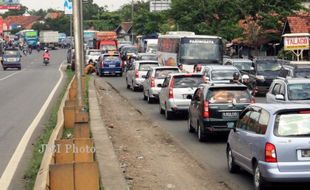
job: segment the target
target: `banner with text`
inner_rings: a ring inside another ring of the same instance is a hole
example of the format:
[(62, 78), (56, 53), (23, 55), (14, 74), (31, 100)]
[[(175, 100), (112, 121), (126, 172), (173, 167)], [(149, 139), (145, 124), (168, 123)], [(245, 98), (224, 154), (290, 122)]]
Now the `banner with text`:
[(284, 49), (287, 50), (308, 50), (309, 48), (309, 37), (307, 36), (298, 36), (290, 37), (286, 36), (285, 38), (284, 36)]
[(0, 0), (0, 10), (19, 10), (21, 6), (20, 5), (20, 0)]

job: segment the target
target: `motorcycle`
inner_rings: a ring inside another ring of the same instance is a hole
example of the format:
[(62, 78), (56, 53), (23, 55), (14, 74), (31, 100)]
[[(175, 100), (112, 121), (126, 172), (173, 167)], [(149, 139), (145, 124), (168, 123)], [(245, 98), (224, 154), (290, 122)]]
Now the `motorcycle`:
[(49, 59), (48, 58), (44, 58), (43, 62), (45, 65), (46, 67), (48, 63), (49, 65)]

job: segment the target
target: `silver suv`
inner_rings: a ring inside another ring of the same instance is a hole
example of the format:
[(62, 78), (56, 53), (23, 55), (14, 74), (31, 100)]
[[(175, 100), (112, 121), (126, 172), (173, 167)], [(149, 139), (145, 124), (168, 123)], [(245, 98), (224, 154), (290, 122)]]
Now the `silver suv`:
[(278, 78), (272, 81), (274, 82), (272, 83), (268, 93), (267, 92), (266, 97), (267, 103), (280, 103), (287, 104), (291, 103), (306, 104), (310, 104), (310, 79), (306, 78)]
[(174, 114), (182, 112), (188, 112), (189, 104), (190, 106), (190, 101), (189, 97), (192, 97), (195, 91), (199, 85), (205, 82), (203, 74), (199, 73), (192, 73), (187, 74), (183, 73), (178, 73), (174, 74), (171, 74), (166, 77), (162, 85), (160, 84), (157, 86), (162, 88), (159, 94), (159, 106), (161, 114), (165, 113), (166, 120), (173, 119)]
[(147, 60), (140, 60), (138, 61), (133, 61), (135, 62), (131, 65), (126, 73), (126, 85), (128, 89), (131, 88), (132, 88), (133, 91), (136, 91), (143, 88), (142, 84), (144, 81), (146, 79), (141, 76), (148, 74), (147, 73), (147, 71), (151, 69), (153, 67), (159, 66), (158, 62), (157, 61)]
[(153, 100), (158, 99), (161, 88), (161, 87), (156, 86), (159, 84), (162, 84), (167, 75), (173, 73), (178, 73), (180, 72), (178, 68), (179, 67), (167, 66), (162, 66), (158, 67), (154, 67), (149, 70), (146, 75), (142, 76), (145, 80), (143, 83), (143, 92), (144, 100), (147, 100), (149, 104), (153, 102)]
[(240, 167), (254, 175), (253, 179), (255, 190), (261, 190), (267, 185), (272, 185), (267, 182), (310, 182), (310, 146), (309, 142), (310, 132), (310, 107), (305, 105), (291, 104), (254, 104), (247, 107), (242, 113), (235, 127), (232, 122), (230, 128), (232, 128), (227, 143), (227, 163), (229, 172), (233, 173), (238, 171)]

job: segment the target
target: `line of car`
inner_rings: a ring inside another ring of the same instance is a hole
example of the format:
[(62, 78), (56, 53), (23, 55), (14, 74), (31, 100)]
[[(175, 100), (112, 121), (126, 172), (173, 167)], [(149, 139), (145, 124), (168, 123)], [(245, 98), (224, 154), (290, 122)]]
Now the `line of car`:
[[(160, 114), (164, 114), (165, 118), (169, 120), (173, 119), (176, 114), (185, 113), (188, 119), (187, 128), (190, 133), (196, 132), (199, 142), (207, 141), (214, 135), (228, 135), (226, 154), (227, 158), (227, 165), (229, 172), (234, 173), (241, 168), (253, 174), (254, 190), (261, 190), (275, 182), (306, 182), (310, 180), (310, 108), (309, 104), (310, 100), (310, 79), (304, 78), (284, 78), (278, 77), (283, 65), (276, 61), (258, 61), (241, 64), (236, 68), (234, 62), (228, 66), (212, 65), (204, 67), (201, 73), (183, 73), (176, 67), (171, 67), (160, 66), (156, 61), (146, 60), (134, 61), (131, 68), (126, 73), (126, 87), (135, 91), (141, 90), (143, 94), (143, 99), (150, 103), (158, 101)], [(235, 80), (231, 75), (236, 72), (251, 75), (253, 86), (242, 84), (241, 79)], [(256, 104), (251, 92), (253, 90), (263, 94), (267, 93), (266, 97), (268, 104)]]

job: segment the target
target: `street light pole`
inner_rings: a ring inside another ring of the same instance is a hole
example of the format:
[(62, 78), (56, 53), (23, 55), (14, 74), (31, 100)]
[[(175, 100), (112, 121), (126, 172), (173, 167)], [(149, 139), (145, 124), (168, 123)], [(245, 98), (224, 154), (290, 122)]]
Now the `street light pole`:
[(133, 26), (134, 22), (133, 21), (134, 7), (134, 0), (132, 0), (132, 8), (131, 19), (132, 23), (131, 32), (132, 40), (132, 44), (134, 44), (134, 39)]
[(82, 71), (83, 55), (83, 44), (81, 38), (82, 40), (82, 33), (81, 31), (83, 30), (82, 25), (83, 21), (82, 12), (82, 0), (73, 0), (73, 28), (74, 32), (75, 50), (75, 69), (77, 84), (77, 105), (80, 107), (84, 106), (83, 105), (82, 92), (82, 80), (81, 82)]

